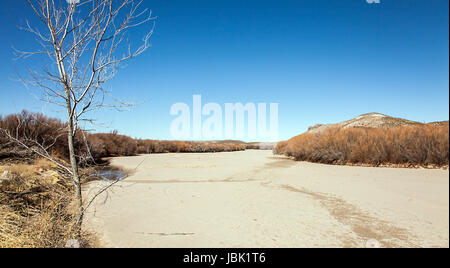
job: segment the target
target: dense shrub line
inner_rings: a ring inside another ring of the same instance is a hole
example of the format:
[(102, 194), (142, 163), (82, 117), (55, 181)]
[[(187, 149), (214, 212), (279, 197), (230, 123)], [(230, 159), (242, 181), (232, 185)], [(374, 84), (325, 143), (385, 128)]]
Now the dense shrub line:
[(287, 141), (278, 143), (273, 152), (279, 154), (284, 154), (291, 157), (299, 161), (306, 161), (330, 164), (365, 164), (377, 166), (387, 164), (396, 164), (410, 166), (416, 165), (427, 166), (431, 165), (440, 166), (445, 166), (449, 164), (449, 125), (424, 125), (394, 127), (396, 128), (345, 128), (335, 127), (327, 129), (324, 132), (315, 134), (307, 133), (297, 136)]
[[(77, 151), (78, 159), (84, 161), (92, 156), (96, 160), (103, 157), (120, 156), (130, 156), (138, 154), (161, 153), (181, 153), (204, 152), (216, 152), (239, 151), (247, 149), (257, 149), (257, 145), (230, 141), (224, 142), (197, 142), (175, 141), (142, 140), (120, 135), (115, 131), (111, 133), (100, 133), (92, 134), (79, 130), (75, 138), (75, 144)], [(42, 114), (23, 111), (22, 113), (9, 115), (5, 117), (0, 116), (0, 128), (8, 131), (12, 136), (16, 137), (28, 146), (38, 146), (38, 144), (48, 149), (50, 153), (64, 159), (68, 159), (68, 151), (67, 138), (65, 134), (66, 128), (65, 124), (61, 121), (57, 119), (47, 117)], [(11, 141), (0, 130), (0, 155), (17, 154), (24, 150)]]
[(211, 152), (217, 152), (240, 151), (247, 149), (246, 144), (219, 143), (215, 142), (200, 142), (178, 141), (167, 141), (151, 140), (133, 139), (127, 136), (119, 135), (116, 133), (101, 133), (99, 134), (89, 134), (87, 139), (92, 155), (96, 158), (115, 156), (130, 156), (138, 154), (165, 153), (178, 153)]

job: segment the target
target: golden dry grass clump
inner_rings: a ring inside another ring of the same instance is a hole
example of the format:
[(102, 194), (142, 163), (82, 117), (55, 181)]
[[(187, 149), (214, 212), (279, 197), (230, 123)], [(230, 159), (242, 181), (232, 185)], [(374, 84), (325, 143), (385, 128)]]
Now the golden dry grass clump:
[[(64, 247), (68, 240), (78, 237), (72, 215), (72, 188), (69, 181), (62, 178), (51, 163), (45, 160), (37, 160), (34, 165), (19, 164), (15, 165), (0, 167), (0, 248), (53, 248)], [(95, 245), (95, 237), (87, 233), (82, 233), (80, 240), (82, 246), (87, 247)]]
[(390, 128), (353, 128), (331, 127), (319, 133), (306, 133), (295, 137), (288, 141), (279, 143), (274, 150), (275, 153), (287, 155), (299, 161), (306, 161), (330, 164), (362, 164), (375, 166), (386, 165), (439, 167), (448, 166), (449, 162), (449, 125), (415, 125), (413, 126), (405, 126)]

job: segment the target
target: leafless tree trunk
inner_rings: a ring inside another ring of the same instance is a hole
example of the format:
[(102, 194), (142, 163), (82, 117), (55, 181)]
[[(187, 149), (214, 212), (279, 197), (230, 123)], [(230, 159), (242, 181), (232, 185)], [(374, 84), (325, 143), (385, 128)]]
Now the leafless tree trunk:
[[(81, 121), (92, 121), (84, 116), (90, 111), (107, 107), (117, 107), (129, 104), (112, 99), (112, 103), (107, 103), (104, 98), (109, 96), (109, 92), (104, 88), (105, 83), (113, 78), (122, 63), (141, 54), (149, 48), (149, 41), (154, 29), (154, 19), (151, 15), (151, 11), (141, 8), (142, 1), (126, 0), (26, 0), (40, 21), (40, 25), (32, 26), (28, 20), (22, 29), (35, 35), (41, 47), (40, 51), (31, 51), (15, 50), (19, 58), (24, 59), (33, 56), (39, 57), (43, 62), (42, 71), (28, 70), (29, 75), (21, 80), (35, 88), (39, 88), (41, 99), (45, 102), (60, 106), (67, 114), (67, 134), (70, 165), (67, 169), (72, 177), (77, 205), (77, 224), (81, 228), (85, 208), (83, 202), (77, 157), (74, 142)], [(133, 49), (129, 41), (126, 41), (126, 34), (133, 28), (149, 25), (142, 39), (142, 43)], [(39, 149), (39, 153), (47, 158), (52, 157)], [(10, 135), (11, 139), (19, 140)]]

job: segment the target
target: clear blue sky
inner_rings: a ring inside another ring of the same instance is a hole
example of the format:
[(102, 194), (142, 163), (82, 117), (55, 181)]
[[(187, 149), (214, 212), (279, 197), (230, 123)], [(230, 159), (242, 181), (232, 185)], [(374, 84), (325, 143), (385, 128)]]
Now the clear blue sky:
[[(131, 101), (146, 101), (128, 112), (107, 111), (97, 114), (99, 120), (110, 128), (98, 128), (98, 132), (116, 128), (121, 133), (140, 138), (170, 139), (170, 123), (175, 118), (169, 115), (170, 106), (177, 102), (192, 102), (192, 94), (202, 94), (204, 102), (269, 102), (279, 102), (279, 125), (280, 139), (286, 139), (305, 131), (309, 125), (342, 121), (366, 112), (377, 112), (423, 122), (449, 120), (449, 0), (381, 0), (380, 4), (367, 4), (365, 0), (309, 0), (305, 1), (229, 0), (194, 1), (190, 0), (150, 1), (145, 0), (144, 5), (152, 9), (154, 15), (158, 16), (155, 33), (152, 38), (152, 47), (143, 55), (129, 62), (127, 68), (121, 71), (109, 85), (115, 96)], [(13, 80), (16, 74), (24, 71), (24, 63), (13, 61), (12, 46), (25, 50), (34, 44), (30, 33), (19, 31), (16, 26), (23, 25), (25, 19), (35, 20), (24, 0), (2, 0), (1, 4), (0, 53), (0, 115), (18, 112), (24, 109), (43, 112), (52, 116), (60, 116), (56, 107), (44, 106), (31, 96), (22, 84)]]

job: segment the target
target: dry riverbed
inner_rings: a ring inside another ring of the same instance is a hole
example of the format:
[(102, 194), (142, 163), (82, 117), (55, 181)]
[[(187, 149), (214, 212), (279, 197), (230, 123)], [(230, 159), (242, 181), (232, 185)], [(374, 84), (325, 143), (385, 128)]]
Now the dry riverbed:
[[(214, 154), (159, 154), (114, 158), (111, 164), (132, 171), (132, 175), (99, 198), (87, 215), (88, 226), (98, 232), (105, 246), (116, 247), (365, 247), (368, 240), (375, 239), (384, 247), (449, 247), (449, 170), (357, 167), (325, 165), (293, 161), (280, 156), (275, 156), (269, 151), (246, 151)], [(106, 182), (94, 182), (90, 186), (91, 193)]]

